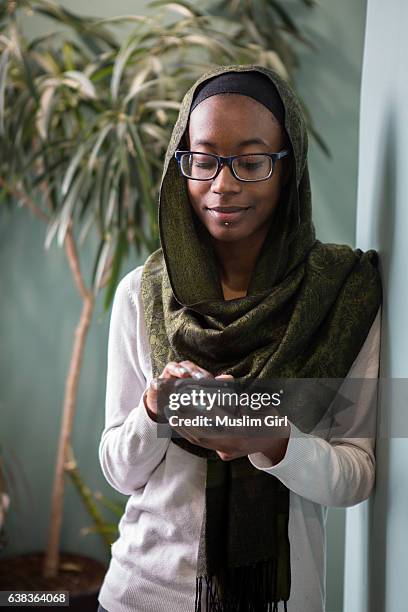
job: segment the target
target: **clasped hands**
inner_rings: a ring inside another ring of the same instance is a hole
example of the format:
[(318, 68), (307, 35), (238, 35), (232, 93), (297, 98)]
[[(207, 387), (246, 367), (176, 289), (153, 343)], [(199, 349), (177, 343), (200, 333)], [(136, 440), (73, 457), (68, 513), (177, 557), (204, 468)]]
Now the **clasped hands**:
[[(268, 437), (227, 435), (221, 437), (219, 433), (212, 437), (192, 434), (193, 428), (173, 425), (173, 429), (193, 444), (206, 448), (214, 450), (222, 460), (227, 461), (258, 452), (262, 453), (269, 458), (273, 465), (282, 460), (285, 455), (290, 433), (290, 425), (277, 427), (274, 436)], [(197, 380), (206, 378), (215, 380), (220, 379), (234, 379), (233, 375), (223, 374), (214, 377), (211, 373), (189, 360), (179, 362), (173, 361), (167, 363), (162, 372), (157, 378), (161, 379), (193, 378)], [(158, 412), (157, 405), (158, 384), (157, 379), (153, 378), (143, 397), (146, 410), (151, 419), (157, 421)]]

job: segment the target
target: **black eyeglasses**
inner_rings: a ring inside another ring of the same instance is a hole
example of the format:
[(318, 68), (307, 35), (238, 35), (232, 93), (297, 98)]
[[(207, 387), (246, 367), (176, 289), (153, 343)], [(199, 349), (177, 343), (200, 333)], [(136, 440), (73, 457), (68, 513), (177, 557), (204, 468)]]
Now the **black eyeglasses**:
[(188, 151), (176, 150), (175, 157), (178, 163), (182, 174), (188, 179), (205, 181), (214, 179), (219, 173), (223, 165), (228, 165), (232, 174), (238, 181), (251, 182), (267, 180), (272, 175), (276, 161), (288, 155), (290, 150), (285, 149), (275, 153), (256, 153), (224, 157), (219, 155), (194, 151)]

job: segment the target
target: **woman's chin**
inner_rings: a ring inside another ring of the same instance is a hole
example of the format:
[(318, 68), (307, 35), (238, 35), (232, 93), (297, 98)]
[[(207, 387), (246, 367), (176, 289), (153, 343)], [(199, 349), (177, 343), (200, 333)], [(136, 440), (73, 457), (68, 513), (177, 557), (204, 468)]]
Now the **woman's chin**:
[(251, 228), (246, 228), (242, 226), (238, 227), (235, 227), (231, 224), (230, 226), (210, 224), (206, 226), (208, 231), (212, 237), (216, 240), (224, 242), (235, 242), (249, 238), (253, 234)]

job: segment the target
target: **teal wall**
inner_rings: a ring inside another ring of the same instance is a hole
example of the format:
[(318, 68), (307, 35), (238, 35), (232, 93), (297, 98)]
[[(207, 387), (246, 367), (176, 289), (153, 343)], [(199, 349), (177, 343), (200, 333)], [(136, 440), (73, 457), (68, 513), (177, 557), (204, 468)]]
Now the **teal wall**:
[[(44, 229), (40, 221), (32, 218), (23, 210), (17, 210), (12, 218), (0, 216), (1, 284), (1, 312), (0, 325), (1, 357), (0, 390), (2, 438), (18, 455), (30, 487), (30, 503), (24, 497), (18, 513), (9, 515), (8, 526), (11, 542), (6, 554), (44, 547), (45, 543), (53, 462), (55, 455), (64, 384), (72, 342), (72, 334), (80, 313), (81, 304), (72, 281), (63, 252), (54, 245), (48, 253), (43, 250)], [(358, 122), (361, 68), (365, 18), (365, 0), (321, 3), (314, 11), (307, 11), (299, 1), (288, 0), (287, 4), (300, 26), (316, 44), (318, 53), (302, 49), (301, 66), (295, 82), (312, 113), (315, 124), (331, 149), (332, 159), (327, 159), (314, 142), (310, 142), (310, 165), (315, 223), (318, 237), (324, 241), (354, 244), (357, 183)], [(123, 499), (106, 485), (98, 465), (97, 446), (103, 426), (107, 343), (109, 315), (103, 317), (98, 303), (98, 314), (94, 319), (87, 345), (74, 432), (74, 449), (87, 484), (93, 489), (102, 490), (111, 497)], [(328, 612), (341, 610), (344, 546), (344, 509), (330, 509), (328, 523), (328, 566), (327, 570)], [(68, 550), (81, 551), (107, 560), (106, 552), (95, 535), (80, 536), (79, 529), (90, 522), (69, 482), (67, 486), (62, 545)], [(88, 0), (85, 10), (82, 0), (65, 0), (64, 5), (71, 9), (103, 16), (144, 12), (146, 3), (129, 0)], [(50, 29), (48, 21), (26, 18), (25, 29), (31, 37)], [(91, 245), (83, 253), (85, 271), (90, 267)], [(121, 274), (141, 263), (133, 256)]]
[[(7, 519), (7, 533), (10, 540), (9, 546), (2, 555), (44, 548), (47, 536), (47, 526), (54, 461), (56, 454), (65, 380), (71, 354), (74, 330), (79, 318), (82, 304), (73, 282), (64, 251), (53, 245), (48, 252), (44, 250), (45, 227), (40, 220), (31, 218), (24, 209), (16, 209), (11, 218), (2, 211), (0, 218), (0, 290), (0, 409), (1, 413), (0, 430), (1, 441), (17, 475), (24, 478), (26, 485), (17, 487), (17, 507), (12, 507)], [(109, 319), (103, 315), (101, 299), (97, 306), (89, 334), (79, 388), (79, 398), (73, 433), (73, 446), (84, 481), (93, 490), (100, 490), (113, 498), (124, 499), (105, 483), (98, 464), (97, 447), (103, 426), (107, 344)], [(79, 552), (107, 560), (108, 554), (96, 535), (81, 536), (79, 530), (91, 523), (70, 481), (67, 481), (62, 546), (66, 550)], [(96, 246), (90, 243), (82, 254), (82, 264), (86, 282), (91, 277), (91, 254)], [(130, 269), (136, 264), (134, 259), (126, 266)]]
[[(377, 440), (377, 470), (375, 494), (361, 506), (347, 510), (346, 569), (344, 612), (406, 612), (408, 605), (407, 515), (408, 501), (408, 443), (405, 433), (407, 429), (408, 327), (407, 319), (408, 303), (407, 263), (408, 197), (408, 85), (407, 72), (408, 40), (406, 34), (408, 22), (408, 5), (405, 0), (392, 0), (385, 5), (379, 0), (368, 0), (367, 20), (363, 70), (361, 103), (357, 229), (357, 244), (363, 248), (375, 248), (379, 251), (384, 289), (382, 324), (380, 377), (388, 383), (380, 389), (379, 418), (381, 436)], [(396, 396), (396, 378), (404, 392)]]
[(323, 137), (331, 150), (332, 158), (328, 159), (317, 146), (314, 140), (310, 141), (309, 160), (312, 187), (314, 219), (319, 239), (328, 242), (354, 244), (358, 165), (357, 161), (358, 139), (359, 103), (365, 20), (366, 0), (349, 0), (321, 2), (313, 11), (307, 10), (301, 3), (291, 0), (288, 4), (292, 9), (292, 14), (303, 31), (317, 47), (317, 52), (302, 47), (301, 66), (295, 81), (298, 89), (311, 112), (316, 128)]

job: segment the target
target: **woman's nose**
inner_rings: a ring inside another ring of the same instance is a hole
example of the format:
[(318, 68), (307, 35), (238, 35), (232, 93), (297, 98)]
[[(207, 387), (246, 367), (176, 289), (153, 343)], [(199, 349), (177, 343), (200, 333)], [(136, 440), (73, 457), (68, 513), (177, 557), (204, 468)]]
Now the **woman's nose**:
[(218, 174), (212, 181), (211, 190), (216, 193), (236, 193), (240, 192), (241, 188), (241, 182), (233, 176), (233, 175), (231, 170), (226, 163), (221, 168)]

